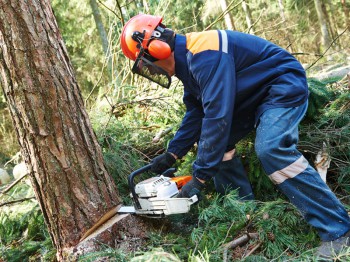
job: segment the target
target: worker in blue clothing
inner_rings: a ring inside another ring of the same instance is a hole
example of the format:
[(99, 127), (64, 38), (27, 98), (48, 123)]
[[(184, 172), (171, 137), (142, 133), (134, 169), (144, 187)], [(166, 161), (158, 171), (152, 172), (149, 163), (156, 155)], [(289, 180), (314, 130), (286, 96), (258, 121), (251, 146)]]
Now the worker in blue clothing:
[(230, 30), (216, 30), (189, 33), (185, 35), (177, 34), (162, 24), (162, 17), (140, 14), (130, 19), (124, 27), (121, 37), (121, 45), (124, 55), (135, 62), (131, 71), (169, 89), (172, 75), (180, 79), (184, 86), (183, 100), (187, 109), (181, 125), (168, 147), (167, 152), (152, 160), (153, 171), (161, 172), (173, 165), (178, 158), (182, 158), (197, 141), (198, 147), (197, 157), (193, 165), (193, 178), (182, 189), (178, 197), (190, 197), (201, 192), (208, 180), (215, 178), (218, 192), (227, 184), (234, 189), (239, 187), (245, 191), (239, 193), (243, 197), (253, 198), (251, 188), (247, 178), (235, 169), (238, 162), (234, 161), (234, 145), (251, 131), (256, 128), (255, 150), (264, 170), (271, 180), (289, 199), (298, 209), (308, 223), (315, 227), (323, 241), (317, 252), (320, 257), (331, 259), (333, 252), (339, 252), (342, 247), (350, 246), (350, 219), (344, 207), (323, 181), (320, 176), (297, 149), (298, 135), (298, 126), (307, 109), (308, 89), (305, 72), (301, 65), (292, 55), (282, 48), (259, 37)]

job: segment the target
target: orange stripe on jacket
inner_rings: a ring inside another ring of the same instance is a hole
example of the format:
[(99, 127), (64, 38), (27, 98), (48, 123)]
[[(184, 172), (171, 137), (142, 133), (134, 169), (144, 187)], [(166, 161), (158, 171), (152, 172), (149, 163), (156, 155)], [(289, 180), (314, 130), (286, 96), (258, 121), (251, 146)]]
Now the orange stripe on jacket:
[(190, 33), (186, 34), (187, 42), (187, 48), (193, 55), (197, 53), (199, 53), (206, 50), (214, 50), (218, 51), (219, 49), (219, 35), (217, 30), (210, 30), (212, 31), (198, 32)]

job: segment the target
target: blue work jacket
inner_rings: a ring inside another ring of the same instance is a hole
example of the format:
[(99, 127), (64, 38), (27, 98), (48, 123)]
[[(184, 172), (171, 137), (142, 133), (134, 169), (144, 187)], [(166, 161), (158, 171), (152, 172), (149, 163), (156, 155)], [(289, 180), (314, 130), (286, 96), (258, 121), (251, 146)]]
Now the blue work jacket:
[[(308, 89), (305, 72), (300, 63), (288, 52), (282, 48), (270, 42), (259, 37), (239, 32), (227, 30), (214, 30), (202, 32), (196, 32), (183, 35), (177, 34), (175, 40), (175, 76), (180, 79), (184, 86), (184, 93), (183, 100), (186, 107), (186, 112), (180, 127), (168, 147), (168, 151), (174, 153), (180, 158), (184, 156), (197, 141), (198, 151), (196, 160), (193, 165), (193, 175), (199, 179), (207, 180), (216, 175), (218, 165), (222, 159), (228, 144), (235, 143), (251, 131), (258, 122), (260, 116), (266, 109), (281, 107), (295, 107), (304, 103), (308, 97)], [(230, 137), (235, 139), (237, 141), (229, 141)]]

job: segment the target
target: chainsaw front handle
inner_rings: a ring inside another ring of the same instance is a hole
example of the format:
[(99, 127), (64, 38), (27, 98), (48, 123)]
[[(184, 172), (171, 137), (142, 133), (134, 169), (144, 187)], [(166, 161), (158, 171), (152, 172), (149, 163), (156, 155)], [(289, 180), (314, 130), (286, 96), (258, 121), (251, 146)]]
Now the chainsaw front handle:
[(152, 165), (153, 164), (149, 164), (141, 168), (136, 170), (129, 175), (128, 178), (128, 184), (132, 194), (132, 196), (134, 200), (134, 204), (135, 204), (137, 209), (141, 209), (141, 205), (140, 204), (136, 193), (135, 190), (134, 178), (137, 176), (142, 174), (150, 170)]

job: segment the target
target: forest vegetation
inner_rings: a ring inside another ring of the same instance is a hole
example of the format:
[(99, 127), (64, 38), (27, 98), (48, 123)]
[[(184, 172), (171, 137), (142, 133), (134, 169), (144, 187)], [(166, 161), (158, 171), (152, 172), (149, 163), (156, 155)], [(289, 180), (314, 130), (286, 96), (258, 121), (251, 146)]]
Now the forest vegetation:
[[(302, 64), (307, 72), (310, 95), (308, 112), (301, 124), (299, 148), (310, 162), (316, 164), (320, 151), (326, 161), (327, 183), (350, 213), (350, 45), (350, 1), (312, 0), (196, 0), (192, 1), (176, 0), (52, 0), (51, 4), (81, 91), (86, 109), (103, 154), (104, 163), (115, 183), (123, 203), (131, 205), (127, 177), (133, 171), (145, 165), (153, 158), (166, 150), (167, 145), (180, 125), (185, 109), (182, 103), (182, 84), (174, 78), (171, 88), (167, 90), (132, 74), (131, 69), (132, 63), (123, 56), (119, 43), (122, 27), (128, 19), (139, 13), (148, 13), (163, 16), (164, 23), (178, 33), (228, 28), (256, 35), (278, 44), (293, 54)], [(241, 156), (253, 187), (256, 200), (243, 202), (238, 199), (235, 191), (222, 198), (215, 193), (212, 184), (205, 190), (202, 201), (187, 214), (170, 216), (158, 221), (145, 221), (151, 225), (147, 230), (145, 241), (140, 245), (129, 248), (127, 244), (116, 247), (106, 245), (101, 250), (79, 257), (80, 261), (314, 261), (313, 251), (321, 242), (316, 233), (266, 176), (254, 152), (254, 139), (252, 134), (237, 145), (237, 151)], [(39, 205), (29, 181), (26, 177), (7, 190), (9, 183), (0, 185), (0, 261), (56, 261), (56, 251)], [(11, 175), (15, 166), (23, 161), (20, 146), (2, 86), (0, 93), (0, 166)], [(190, 175), (196, 152), (195, 146), (177, 165), (177, 175)], [(350, 261), (350, 249), (335, 258), (339, 261)], [(247, 235), (251, 236), (239, 246), (233, 246), (233, 241)], [(154, 138), (161, 133), (160, 139)]]

